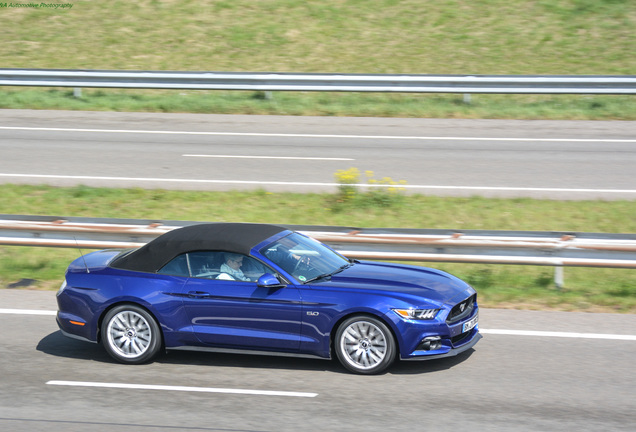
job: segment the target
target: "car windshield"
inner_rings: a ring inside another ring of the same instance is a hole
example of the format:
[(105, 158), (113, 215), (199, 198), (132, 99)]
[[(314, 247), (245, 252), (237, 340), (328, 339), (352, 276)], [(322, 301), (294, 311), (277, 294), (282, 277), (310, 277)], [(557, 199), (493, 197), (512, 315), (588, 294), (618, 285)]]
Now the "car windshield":
[(318, 241), (298, 233), (293, 233), (264, 247), (260, 252), (270, 260), (298, 280), (305, 283), (321, 278), (330, 276), (351, 265), (349, 260)]

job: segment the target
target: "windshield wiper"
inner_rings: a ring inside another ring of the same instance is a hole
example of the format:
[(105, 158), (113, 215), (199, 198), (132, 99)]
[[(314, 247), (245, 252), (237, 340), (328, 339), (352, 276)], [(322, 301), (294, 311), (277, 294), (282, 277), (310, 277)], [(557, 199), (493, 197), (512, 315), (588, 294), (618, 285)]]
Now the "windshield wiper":
[(353, 264), (352, 262), (351, 262), (349, 262), (343, 265), (338, 269), (331, 274), (334, 274), (338, 273), (340, 272), (354, 265)]
[(347, 263), (330, 273), (327, 273), (319, 275), (304, 282), (304, 284), (305, 284), (321, 279), (327, 278), (332, 276), (352, 266), (354, 264), (352, 263)]
[(327, 274), (322, 274), (310, 279), (303, 282), (303, 284), (307, 284), (314, 281), (325, 278), (331, 277), (333, 273), (325, 273)]

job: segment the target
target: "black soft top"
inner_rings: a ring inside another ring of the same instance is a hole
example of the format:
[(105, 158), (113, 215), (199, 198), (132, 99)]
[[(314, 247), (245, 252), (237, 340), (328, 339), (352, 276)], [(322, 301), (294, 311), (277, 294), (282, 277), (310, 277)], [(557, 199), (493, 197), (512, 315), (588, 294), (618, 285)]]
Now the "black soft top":
[(145, 245), (127, 254), (121, 256), (111, 263), (111, 267), (129, 270), (147, 272), (156, 272), (176, 256), (186, 252), (208, 250), (226, 251), (248, 255), (252, 248), (263, 241), (287, 229), (276, 225), (241, 223), (210, 223), (188, 226), (170, 231), (153, 240)]

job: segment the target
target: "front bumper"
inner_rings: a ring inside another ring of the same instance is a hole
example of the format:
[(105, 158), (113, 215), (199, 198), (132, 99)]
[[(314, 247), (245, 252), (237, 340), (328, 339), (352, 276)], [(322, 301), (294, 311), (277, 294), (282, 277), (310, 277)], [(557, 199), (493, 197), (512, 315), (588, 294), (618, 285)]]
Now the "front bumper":
[(479, 316), (479, 310), (476, 306), (470, 315), (451, 323), (446, 322), (447, 317), (443, 315), (432, 321), (402, 321), (400, 325), (403, 338), (400, 342), (400, 359), (405, 360), (427, 360), (454, 356), (471, 348), (481, 339), (478, 322)]
[(419, 361), (436, 359), (450, 357), (455, 356), (472, 348), (482, 337), (477, 331), (470, 341), (456, 348), (452, 348), (448, 351), (436, 354), (435, 352), (428, 353), (420, 355), (411, 356), (406, 358), (401, 358), (401, 360), (410, 361)]

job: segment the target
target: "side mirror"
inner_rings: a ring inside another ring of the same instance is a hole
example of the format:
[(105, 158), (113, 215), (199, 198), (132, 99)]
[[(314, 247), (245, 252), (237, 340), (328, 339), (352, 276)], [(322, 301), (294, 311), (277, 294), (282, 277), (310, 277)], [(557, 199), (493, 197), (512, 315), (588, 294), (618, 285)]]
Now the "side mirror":
[(257, 287), (274, 288), (281, 288), (287, 286), (281, 283), (279, 279), (275, 276), (269, 273), (265, 273), (257, 279)]

